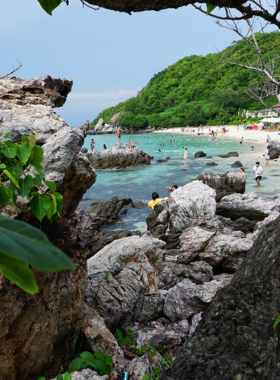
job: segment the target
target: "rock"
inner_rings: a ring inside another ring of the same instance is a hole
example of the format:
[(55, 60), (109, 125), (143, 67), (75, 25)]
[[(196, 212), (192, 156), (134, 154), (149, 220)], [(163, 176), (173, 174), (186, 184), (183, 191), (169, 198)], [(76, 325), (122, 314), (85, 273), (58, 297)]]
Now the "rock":
[[(207, 302), (211, 301), (217, 290), (223, 287), (231, 281), (232, 275), (224, 275), (215, 276), (213, 280), (209, 282), (199, 285), (194, 284), (191, 280), (187, 279), (184, 280), (168, 291), (165, 302), (164, 307), (164, 312), (165, 316), (171, 320), (171, 322), (175, 322), (180, 319), (182, 320), (187, 319), (191, 317), (197, 313), (197, 307), (196, 305), (198, 301), (197, 298), (202, 301)], [(194, 303), (191, 298), (195, 298), (195, 301)]]
[(96, 233), (90, 241), (90, 252), (88, 253), (88, 257), (92, 256), (109, 244), (116, 240), (127, 237), (132, 236), (132, 232), (128, 230), (118, 230), (114, 231), (100, 231)]
[(160, 159), (156, 161), (159, 163), (166, 162), (167, 162), (167, 159)]
[(193, 334), (198, 326), (200, 321), (201, 321), (202, 317), (202, 313), (197, 313), (199, 314), (194, 315), (191, 320), (191, 324), (189, 332), (190, 337), (192, 334), (193, 336)]
[(75, 211), (70, 220), (71, 238), (79, 243), (82, 248), (85, 249), (91, 247), (93, 238), (98, 232), (99, 228), (102, 224), (101, 220), (96, 214), (83, 212), (84, 211)]
[(271, 222), (255, 241), (253, 246), (229, 284), (217, 293), (202, 318), (199, 327), (190, 339), (186, 340), (180, 353), (174, 365), (160, 376), (160, 380), (201, 380), (203, 375), (204, 380), (221, 379), (251, 379), (260, 380), (265, 378), (274, 379), (279, 378), (279, 368), (280, 354), (277, 348), (279, 328), (273, 329), (273, 324), (279, 314), (280, 306), (280, 299), (278, 295), (280, 283), (279, 267), (280, 263), (280, 217)]
[(128, 143), (124, 145), (118, 142), (112, 147), (106, 150), (103, 150), (100, 152), (96, 150), (90, 151), (85, 154), (90, 161), (92, 166), (96, 169), (103, 169), (124, 168), (130, 166), (143, 164), (150, 165), (151, 157), (149, 154), (139, 150), (138, 148), (132, 149)]
[(118, 355), (123, 356), (123, 350), (119, 347), (115, 337), (111, 333), (107, 327), (103, 319), (99, 316), (97, 312), (88, 306), (84, 304), (84, 310), (85, 316), (83, 324), (81, 328), (83, 335), (83, 346), (86, 347), (86, 350), (92, 353), (101, 350), (106, 350), (110, 356)]
[(206, 157), (206, 153), (203, 152), (203, 151), (199, 151), (195, 153), (194, 156), (195, 158)]
[(86, 148), (82, 148), (81, 151), (83, 153), (87, 153), (88, 151), (88, 149)]
[(165, 300), (165, 296), (159, 292), (159, 293), (155, 294), (143, 295), (143, 296), (140, 301), (136, 304), (134, 312), (134, 320), (141, 323), (158, 319), (161, 315), (162, 313)]
[(245, 185), (241, 175), (241, 173), (232, 172), (228, 172), (225, 174), (220, 174), (211, 172), (207, 172), (199, 175), (195, 180), (202, 181), (203, 183), (216, 190), (216, 201), (219, 202), (224, 196), (229, 195), (235, 193), (239, 193), (243, 194), (245, 191)]
[(104, 120), (100, 118), (98, 122), (94, 128), (95, 133), (96, 132), (105, 133), (112, 133), (117, 131), (117, 127), (111, 124), (106, 124)]
[(218, 165), (214, 162), (208, 162), (210, 163), (206, 163), (205, 166), (216, 166)]
[(218, 205), (217, 208), (217, 214), (227, 218), (234, 220), (238, 219), (242, 217), (246, 218), (251, 221), (261, 221), (274, 211), (279, 212), (280, 210), (280, 202), (276, 199), (272, 199), (268, 198), (264, 199), (259, 197), (257, 194), (253, 193), (242, 194), (234, 194), (224, 197)]
[(255, 228), (256, 222), (253, 222), (243, 217), (237, 219), (233, 221), (231, 219), (222, 217), (218, 215), (219, 220), (221, 220), (224, 226), (229, 228), (234, 231), (241, 231), (244, 233), (253, 232), (254, 228)]
[(226, 154), (220, 155), (218, 156), (224, 158), (235, 157), (239, 157), (239, 156), (238, 152), (229, 152)]
[(178, 335), (182, 342), (184, 342), (187, 337), (187, 334), (189, 330), (190, 326), (188, 321), (186, 320), (182, 320), (176, 323), (166, 325), (166, 330), (170, 330), (175, 332)]
[(176, 238), (178, 240), (179, 233), (183, 232), (186, 228), (191, 226), (195, 219), (212, 219), (215, 214), (216, 205), (215, 198), (216, 194), (214, 190), (199, 181), (193, 181), (182, 187), (180, 187), (169, 196), (169, 205), (165, 200), (156, 205), (153, 213), (148, 216), (147, 221), (148, 230), (151, 231), (154, 236), (163, 236), (169, 227), (171, 234), (178, 234)]
[(222, 266), (225, 271), (231, 272), (235, 272), (242, 262), (244, 258), (253, 244), (252, 240), (246, 238), (242, 238), (236, 237), (232, 235), (218, 234), (211, 239), (207, 247), (203, 252), (199, 254), (200, 260), (206, 261), (208, 263), (213, 267)]
[(119, 124), (121, 117), (126, 113), (123, 111), (121, 111), (117, 113), (111, 118), (110, 122), (116, 125), (117, 126), (119, 126)]
[(89, 211), (89, 213), (93, 213), (97, 214), (100, 218), (103, 224), (110, 223), (112, 223), (114, 219), (116, 219), (118, 214), (122, 208), (126, 205), (130, 204), (133, 201), (129, 198), (125, 199), (120, 199), (116, 196), (113, 197), (106, 201), (97, 202), (93, 202), (91, 203), (91, 207)]
[[(90, 369), (83, 369), (83, 370), (72, 372), (74, 373), (71, 373), (72, 380), (108, 380), (109, 376), (107, 375), (102, 376), (98, 376), (97, 372)], [(53, 379), (51, 380), (57, 380), (55, 379), (57, 378)]]
[(135, 357), (128, 365), (125, 371), (130, 374), (129, 380), (142, 380), (143, 376), (148, 375), (148, 373), (153, 373), (158, 366), (157, 364), (152, 357), (147, 354), (142, 355), (144, 356), (139, 357)]
[(176, 258), (176, 262), (181, 263), (188, 264), (192, 261), (199, 258), (199, 253), (203, 251), (212, 237), (216, 235), (216, 231), (209, 231), (204, 229), (200, 227), (194, 226), (196, 227), (191, 227), (185, 231), (180, 235), (180, 240), (181, 254)]
[(147, 207), (147, 204), (143, 203), (145, 202), (139, 201), (134, 201), (136, 202), (132, 202), (132, 207), (136, 208), (140, 208)]
[(247, 237), (253, 240), (253, 241), (265, 230), (268, 225), (279, 217), (279, 212), (273, 211), (275, 212), (271, 212), (269, 216), (264, 219), (263, 221), (256, 223), (254, 230), (252, 234), (248, 234)]
[(270, 159), (275, 159), (279, 157), (280, 153), (280, 144), (279, 142), (274, 140), (270, 140), (268, 144), (268, 146), (270, 149)]
[(134, 332), (135, 339), (137, 342), (139, 348), (146, 343), (149, 348), (150, 343), (154, 343), (157, 351), (161, 351), (167, 346), (171, 348), (181, 343), (181, 339), (175, 332), (171, 330), (166, 330), (162, 325), (162, 328), (143, 328)]
[(24, 80), (17, 78), (8, 78), (0, 79), (0, 117), (1, 121), (0, 130), (4, 135), (10, 131), (10, 138), (20, 142), (23, 135), (29, 135), (34, 134), (38, 144), (43, 144), (55, 133), (62, 128), (67, 126), (70, 127), (62, 118), (53, 111), (53, 107), (61, 107), (65, 102), (68, 94), (71, 90), (73, 83), (71, 79), (55, 79), (47, 76), (36, 79)]
[(56, 221), (49, 225), (42, 224), (41, 229), (49, 228), (48, 235), (52, 242), (70, 256), (78, 268), (74, 271), (66, 271), (55, 273), (35, 272), (35, 277), (39, 290), (39, 294), (31, 295), (25, 292), (4, 278), (0, 279), (0, 306), (1, 310), (0, 319), (1, 328), (0, 335), (1, 358), (0, 363), (0, 377), (4, 380), (24, 380), (32, 376), (36, 378), (43, 376), (50, 377), (55, 376), (67, 366), (74, 353), (75, 344), (83, 321), (83, 312), (82, 308), (85, 289), (87, 284), (86, 259), (77, 243), (70, 241), (67, 237), (70, 233), (69, 224), (60, 220), (61, 225)]
[(187, 278), (194, 282), (194, 283), (201, 284), (205, 282), (213, 280), (213, 271), (211, 266), (205, 262), (201, 261), (197, 261), (190, 264), (191, 265), (178, 264), (170, 262), (166, 262), (159, 266), (159, 273), (160, 271), (159, 280), (159, 288), (167, 290), (173, 287), (186, 278)]
[(152, 238), (146, 234), (140, 237), (136, 236), (121, 239), (113, 242), (104, 248), (88, 260), (88, 286), (86, 291), (85, 302), (102, 316), (109, 327), (117, 325), (125, 326), (129, 325), (135, 321), (139, 313), (140, 305), (138, 308), (137, 304), (141, 305), (143, 301), (143, 296), (151, 295), (157, 293), (158, 285), (158, 276), (155, 264), (158, 255), (162, 253), (161, 249), (166, 245), (162, 241)]
[(241, 162), (239, 161), (234, 162), (231, 166), (232, 167), (242, 167), (243, 166)]

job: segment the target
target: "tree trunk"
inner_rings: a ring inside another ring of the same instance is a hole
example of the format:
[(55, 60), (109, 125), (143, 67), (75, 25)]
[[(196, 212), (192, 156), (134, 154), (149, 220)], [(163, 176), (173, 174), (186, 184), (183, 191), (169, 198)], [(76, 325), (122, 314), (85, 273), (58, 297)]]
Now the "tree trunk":
[(274, 330), (272, 325), (280, 312), (280, 222), (280, 217), (268, 226), (255, 242), (244, 261), (234, 276), (230, 284), (217, 292), (208, 309), (204, 314), (201, 322), (193, 336), (185, 342), (180, 355), (171, 368), (164, 372), (160, 379), (171, 380), (275, 380), (280, 378), (279, 326)]

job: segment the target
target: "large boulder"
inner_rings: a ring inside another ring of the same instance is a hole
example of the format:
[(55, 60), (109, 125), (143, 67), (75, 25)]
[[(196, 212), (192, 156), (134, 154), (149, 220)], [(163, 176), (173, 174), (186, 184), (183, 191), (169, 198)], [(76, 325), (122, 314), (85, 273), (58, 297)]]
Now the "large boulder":
[(230, 219), (235, 220), (243, 217), (251, 221), (260, 221), (264, 220), (267, 216), (273, 212), (280, 212), (280, 203), (278, 199), (272, 198), (260, 198), (257, 194), (253, 193), (242, 194), (234, 194), (224, 197), (221, 201), (217, 206), (217, 214)]
[(195, 153), (194, 156), (195, 158), (206, 157), (206, 153), (203, 152), (203, 151), (199, 151)]
[(116, 219), (118, 214), (124, 206), (129, 204), (133, 201), (129, 198), (125, 199), (120, 199), (116, 196), (113, 197), (106, 201), (97, 202), (93, 202), (91, 203), (91, 207), (89, 211), (89, 213), (93, 213), (97, 214), (100, 218), (103, 224), (110, 223), (112, 223), (114, 219)]
[(154, 236), (164, 236), (169, 227), (169, 233), (179, 235), (197, 219), (205, 219), (209, 220), (215, 217), (216, 205), (215, 198), (216, 192), (208, 186), (199, 181), (193, 181), (179, 188), (171, 194), (168, 201), (163, 201), (156, 205), (154, 211), (148, 216), (147, 221), (148, 230), (151, 231)]
[[(88, 260), (88, 284), (85, 297), (85, 302), (102, 316), (108, 326), (114, 326), (119, 325), (126, 326), (137, 320), (143, 301), (143, 297), (156, 294), (158, 289), (158, 274), (155, 262), (165, 243), (146, 234), (141, 237), (136, 236), (120, 239), (111, 243)], [(155, 314), (159, 313), (158, 312), (156, 303), (151, 303), (155, 309)]]
[(277, 344), (279, 337), (279, 326), (273, 330), (273, 324), (279, 314), (280, 306), (280, 299), (279, 295), (280, 279), (279, 267), (280, 263), (280, 217), (271, 222), (255, 241), (252, 248), (229, 284), (217, 292), (208, 308), (202, 316), (202, 320), (194, 333), (184, 344), (179, 356), (171, 368), (161, 375), (160, 380), (181, 380), (250, 379), (258, 380), (269, 379), (278, 379), (280, 375), (279, 365), (280, 359), (280, 351)]
[(278, 158), (280, 154), (280, 142), (274, 140), (270, 140), (268, 144), (268, 146), (270, 149), (270, 158), (273, 159)]
[(242, 195), (245, 191), (245, 184), (241, 175), (241, 173), (237, 172), (228, 172), (224, 174), (220, 174), (211, 172), (206, 172), (199, 175), (195, 180), (201, 181), (205, 184), (212, 188), (216, 190), (216, 201), (218, 202), (225, 196), (236, 193), (241, 193)]
[(145, 153), (137, 148), (134, 149), (133, 150), (129, 144), (122, 145), (124, 144), (117, 142), (113, 147), (106, 150), (102, 150), (101, 152), (94, 150), (86, 153), (86, 157), (90, 160), (92, 166), (96, 169), (103, 169), (124, 168), (130, 166), (138, 165), (143, 164), (150, 165), (151, 157), (149, 153)]
[(62, 118), (53, 111), (53, 107), (60, 107), (65, 103), (67, 96), (71, 90), (73, 83), (72, 79), (55, 79), (49, 76), (25, 80), (17, 78), (8, 78), (0, 79), (0, 120), (1, 118), (0, 131), (4, 135), (10, 131), (10, 138), (19, 141), (23, 135), (29, 135), (34, 134), (38, 143), (43, 144), (55, 133), (63, 127), (69, 126)]
[(112, 133), (117, 131), (117, 129), (114, 125), (105, 123), (105, 121), (104, 120), (100, 118), (97, 124), (95, 125), (94, 130), (95, 132), (104, 133)]

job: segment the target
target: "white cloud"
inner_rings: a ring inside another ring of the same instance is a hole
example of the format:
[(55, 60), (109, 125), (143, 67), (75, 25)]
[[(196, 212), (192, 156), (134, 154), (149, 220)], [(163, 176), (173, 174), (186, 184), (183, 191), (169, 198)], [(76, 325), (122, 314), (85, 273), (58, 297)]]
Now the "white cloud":
[(121, 91), (114, 92), (94, 93), (70, 93), (68, 96), (68, 98), (77, 99), (83, 99), (98, 98), (102, 97), (103, 98), (121, 98), (135, 96), (137, 95), (137, 91), (135, 90), (119, 90)]

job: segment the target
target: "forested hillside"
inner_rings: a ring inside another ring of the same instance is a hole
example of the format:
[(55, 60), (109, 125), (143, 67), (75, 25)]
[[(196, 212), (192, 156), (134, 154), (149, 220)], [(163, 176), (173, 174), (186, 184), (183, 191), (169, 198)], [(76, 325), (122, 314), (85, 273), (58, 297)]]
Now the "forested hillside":
[[(236, 62), (247, 63), (247, 59), (251, 62), (255, 62), (255, 55), (252, 47), (242, 41), (235, 41), (220, 54), (209, 54), (205, 56), (187, 56), (155, 75), (143, 89), (139, 92), (137, 96), (101, 112), (91, 125), (95, 125), (100, 117), (109, 122), (112, 116), (121, 111), (126, 112), (121, 117), (119, 121), (121, 125), (126, 126), (142, 127), (149, 125), (162, 127), (169, 126), (180, 126), (202, 124), (214, 125), (232, 121), (241, 122), (240, 109), (256, 110), (265, 108), (262, 103), (249, 99), (246, 90), (254, 80), (258, 80), (258, 74), (250, 70), (229, 64), (221, 63), (221, 55), (223, 60), (228, 60), (232, 54)], [(264, 56), (268, 59), (269, 44), (265, 35), (258, 35), (260, 49)], [(276, 31), (268, 34), (269, 40), (278, 52), (280, 52), (280, 33)], [(277, 97), (266, 100), (266, 104), (273, 105), (277, 103)]]

